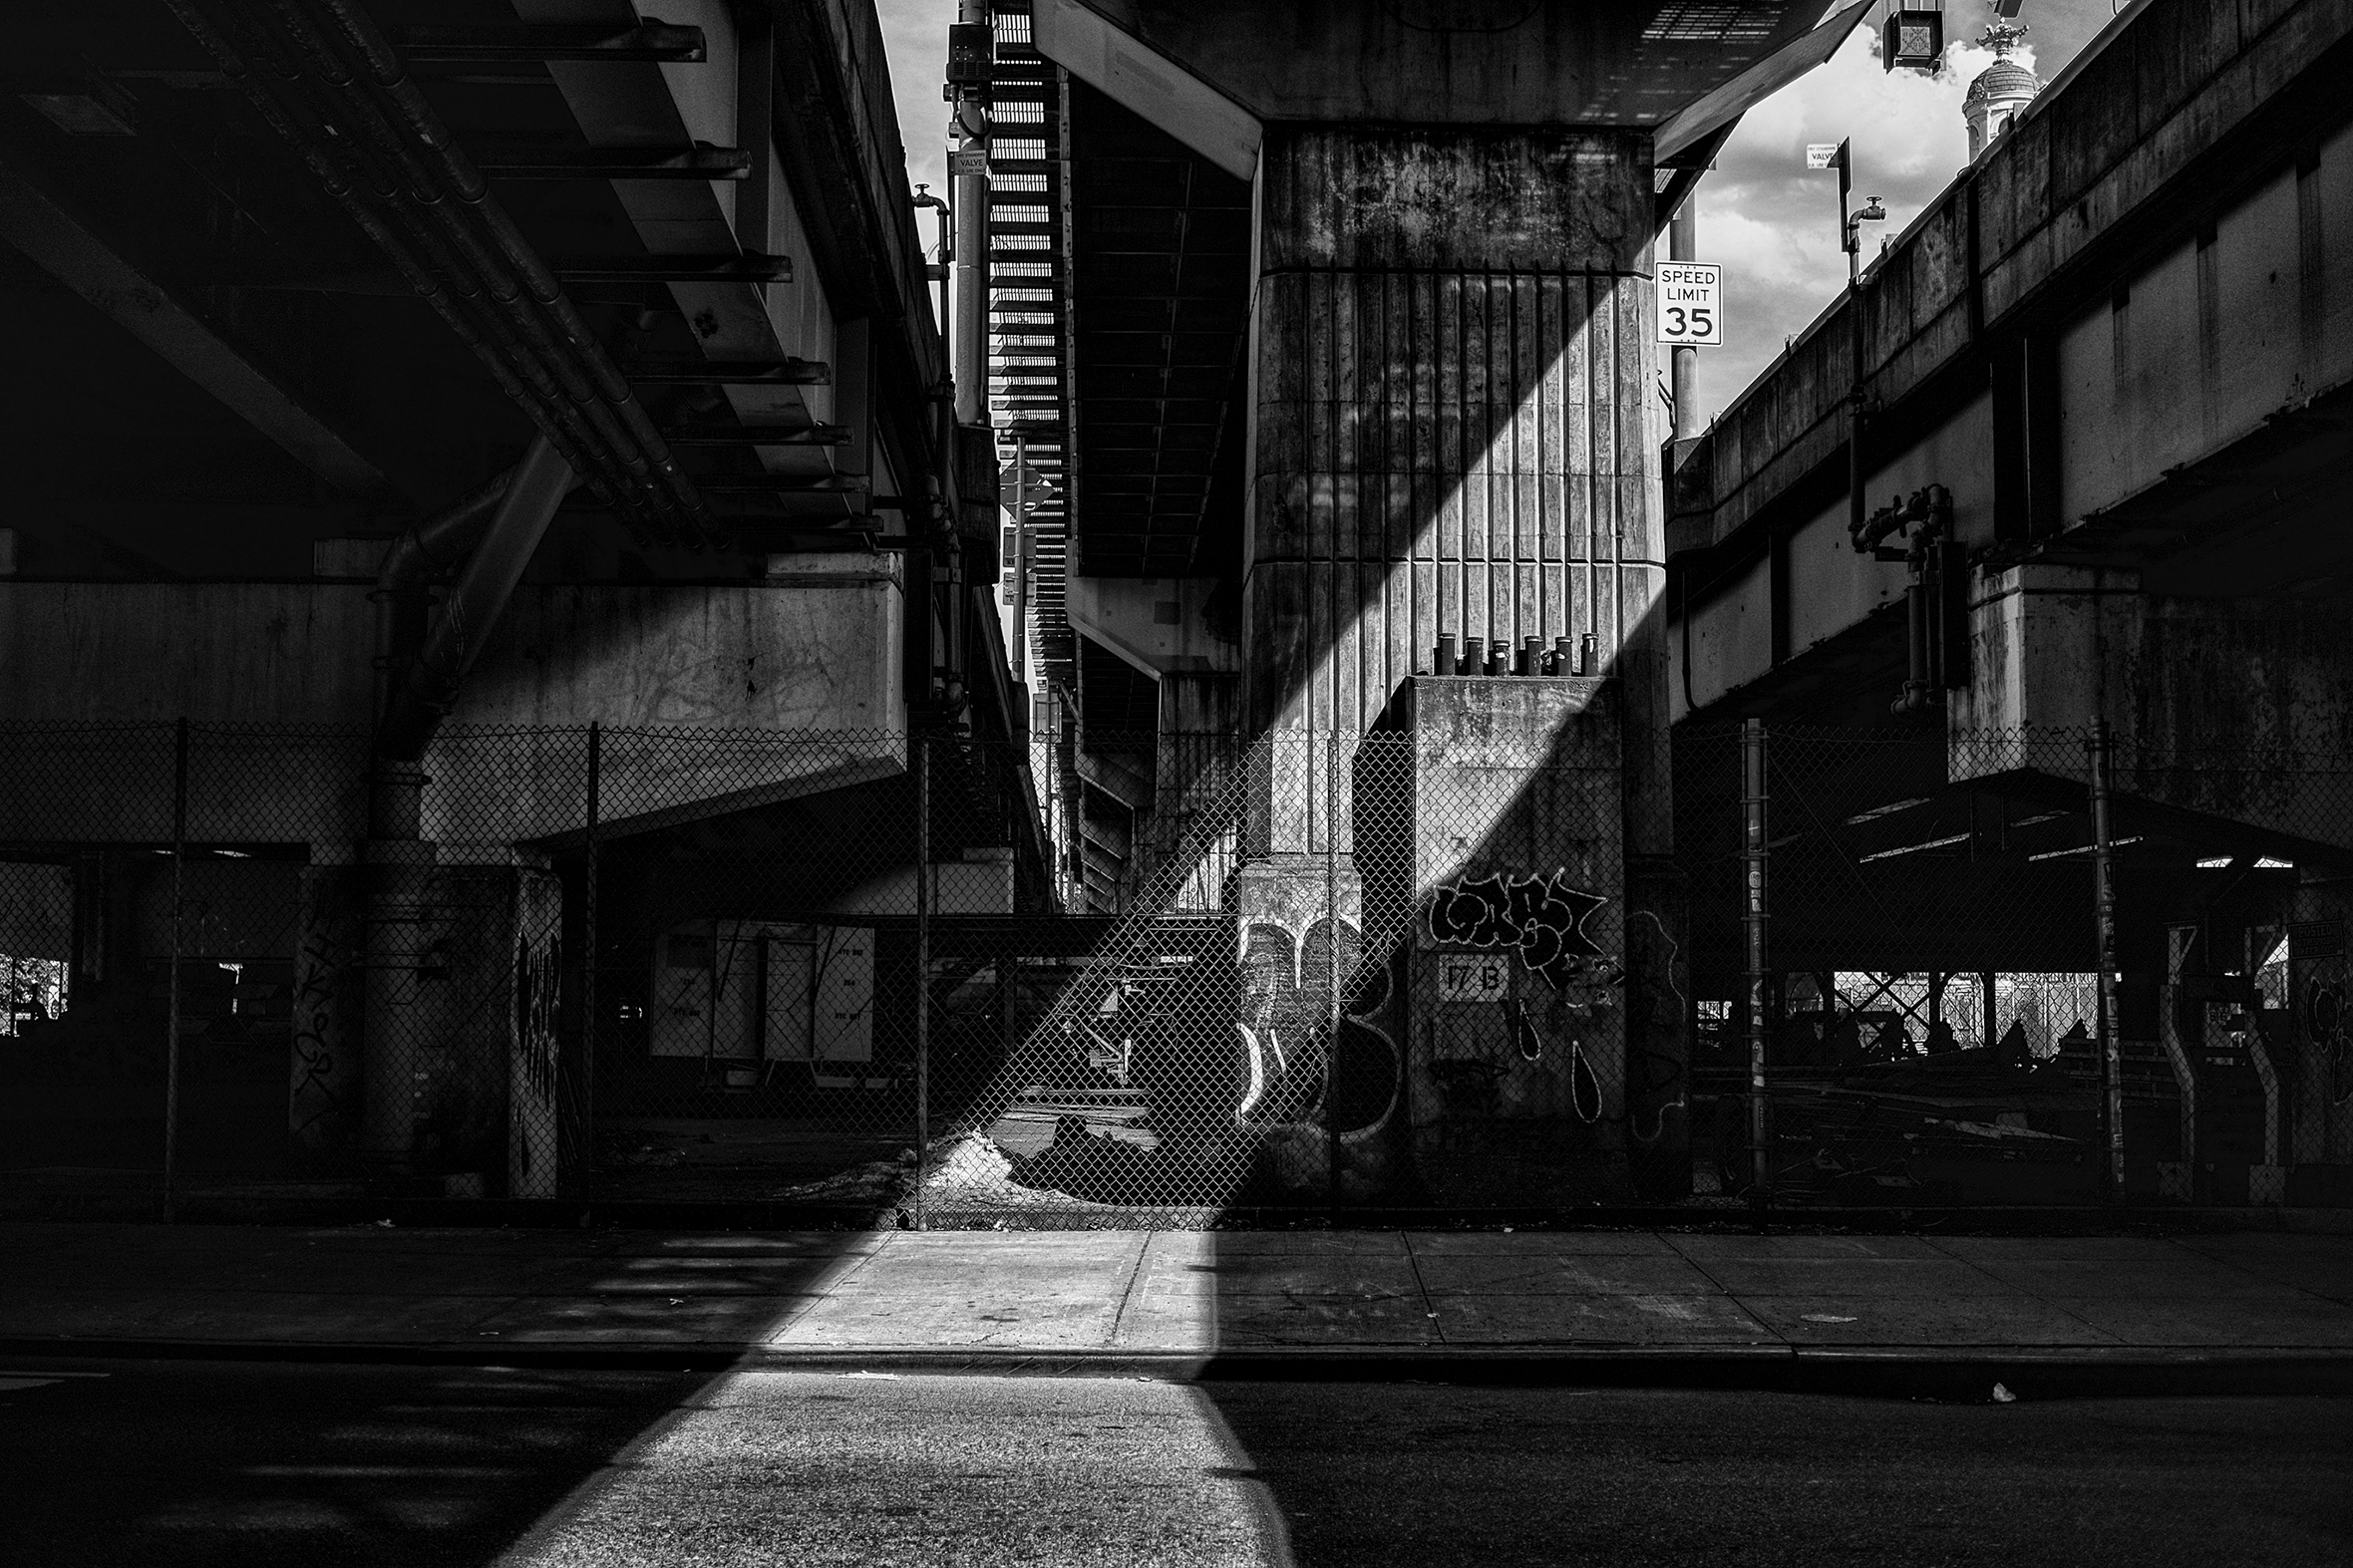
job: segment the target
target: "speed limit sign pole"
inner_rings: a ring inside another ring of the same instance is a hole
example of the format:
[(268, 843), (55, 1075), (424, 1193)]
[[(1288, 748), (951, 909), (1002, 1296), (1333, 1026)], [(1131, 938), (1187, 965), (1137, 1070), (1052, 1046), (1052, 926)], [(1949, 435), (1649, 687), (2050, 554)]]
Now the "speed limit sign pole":
[[(1696, 384), (1697, 346), (1679, 342), (1671, 347), (1670, 390), (1673, 418), (1673, 437), (1678, 440), (1691, 439), (1699, 435)], [(1696, 190), (1687, 194), (1671, 219), (1669, 230), (1669, 260), (1682, 264), (1696, 261)]]

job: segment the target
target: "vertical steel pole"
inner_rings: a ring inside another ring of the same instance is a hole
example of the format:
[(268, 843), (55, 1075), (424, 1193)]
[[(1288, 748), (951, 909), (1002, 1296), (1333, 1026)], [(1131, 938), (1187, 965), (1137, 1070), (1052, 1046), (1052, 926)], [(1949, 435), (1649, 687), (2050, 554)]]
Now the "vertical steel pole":
[[(951, 343), (955, 419), (964, 425), (984, 424), (988, 420), (988, 368), (986, 335), (989, 179), (985, 171), (958, 174), (950, 180), (954, 294)], [(971, 160), (986, 154), (988, 125), (981, 101), (960, 89), (953, 105), (958, 151)], [(991, 24), (989, 0), (959, 0), (958, 21), (964, 24)]]
[[(1325, 792), (1327, 972), (1327, 1041), (1324, 1092), (1325, 1118), (1327, 1138), (1327, 1202), (1338, 1205), (1341, 1167), (1340, 1128), (1337, 1102), (1341, 973), (1341, 930), (1338, 918), (1336, 863), (1337, 845), (1337, 724), (1326, 736), (1324, 748)], [(1314, 739), (1309, 733), (1309, 766), (1314, 762)]]
[[(1842, 139), (1837, 155), (1837, 167), (1839, 178), (1839, 204), (1841, 216), (1841, 241), (1849, 261), (1849, 287), (1851, 303), (1853, 289), (1858, 282), (1859, 250), (1858, 227), (1849, 221), (1849, 212), (1851, 183), (1850, 157), (1850, 140)], [(1859, 338), (1859, 318), (1854, 324)]]
[[(1674, 416), (1672, 437), (1677, 440), (1693, 439), (1701, 434), (1696, 381), (1697, 347), (1679, 343), (1672, 348), (1670, 358), (1670, 385)], [(1692, 190), (1673, 216), (1669, 229), (1669, 252), (1671, 261), (1696, 262), (1696, 189)]]
[(931, 902), (928, 737), (909, 737), (914, 756), (915, 813), (915, 1027), (916, 1229), (927, 1229), (927, 1179), (928, 1175), (930, 1031), (928, 982)]
[(1057, 790), (1059, 764), (1060, 708), (1049, 692), (1046, 708), (1044, 831), (1050, 859), (1049, 873), (1055, 906), (1059, 911), (1067, 901), (1064, 881), (1064, 856), (1060, 839)]
[(588, 732), (582, 933), (581, 1046), (575, 1091), (579, 1141), (576, 1156), (577, 1179), (582, 1197), (588, 1196), (593, 1180), (595, 1109), (595, 1079), (598, 1055), (598, 927), (601, 780), (601, 725), (592, 720)]
[(2103, 1105), (2108, 1161), (2108, 1182), (2110, 1199), (2121, 1202), (2125, 1193), (2125, 1158), (2120, 1038), (2117, 909), (2110, 813), (2110, 776), (2114, 738), (2105, 719), (2099, 719), (2087, 744), (2093, 832)]
[[(1026, 625), (1028, 612), (1028, 588), (1031, 544), (1029, 536), (1026, 431), (1016, 434), (1016, 472), (1014, 518), (1016, 541), (1012, 603), (1013, 672), (1015, 681), (1025, 695), (1028, 678)], [(1022, 727), (1025, 734), (1029, 715), (1023, 714)]]
[(1848, 223), (1849, 194), (1850, 187), (1849, 143), (1843, 139), (1838, 151), (1839, 196), (1842, 247), (1846, 247), (1850, 271), (1847, 297), (1849, 343), (1849, 388), (1848, 398), (1848, 497), (1849, 533), (1858, 537), (1866, 519), (1865, 480), (1862, 446), (1865, 418), (1864, 368), (1866, 361), (1858, 278), (1858, 231)]
[(178, 1133), (182, 993), (181, 960), (181, 912), (189, 749), (188, 724), (183, 716), (175, 724), (173, 816), (171, 862), (169, 957), (163, 1190), (163, 1217), (167, 1223), (176, 1220), (175, 1185)]
[(1746, 974), (1748, 1001), (1749, 1071), (1748, 1132), (1751, 1149), (1751, 1204), (1761, 1210), (1768, 1203), (1770, 1172), (1766, 1094), (1766, 1054), (1768, 1023), (1767, 936), (1767, 841), (1766, 733), (1762, 719), (1746, 719), (1742, 729), (1745, 900)]

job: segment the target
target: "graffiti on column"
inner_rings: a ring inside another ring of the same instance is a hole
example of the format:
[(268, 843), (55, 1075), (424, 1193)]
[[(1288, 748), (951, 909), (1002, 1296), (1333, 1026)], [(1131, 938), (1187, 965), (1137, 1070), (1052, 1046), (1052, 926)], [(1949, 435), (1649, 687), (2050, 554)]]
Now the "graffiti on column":
[(2330, 1068), (2330, 1098), (2338, 1104), (2353, 1098), (2353, 1001), (2349, 1001), (2347, 983), (2338, 979), (2316, 980), (2310, 984), (2305, 1005), (2306, 1034), (2319, 1056)]
[[(1247, 1081), (1232, 1114), (1236, 1123), (1256, 1128), (1259, 1173), (1276, 1191), (1325, 1192), (1336, 1175), (1341, 1196), (1361, 1200), (1389, 1191), (1402, 1174), (1396, 1136), (1402, 1125), (1404, 1064), (1389, 1011), (1398, 992), (1389, 969), (1404, 957), (1364, 954), (1361, 930), (1343, 920), (1335, 933), (1323, 920), (1311, 920), (1303, 931), (1263, 918), (1247, 923), (1242, 934), (1242, 1004), (1236, 1026)], [(1332, 985), (1335, 961), (1341, 978), (1335, 1013)]]
[[(1308, 974), (1311, 935), (1322, 931), (1322, 923), (1299, 935), (1272, 921), (1253, 921), (1243, 932), (1244, 1008), (1236, 1027), (1247, 1065), (1247, 1086), (1235, 1110), (1236, 1121), (1271, 1123), (1296, 1121), (1316, 1112), (1327, 1087), (1327, 1064), (1332, 1057), (1333, 1025), (1329, 978)], [(1338, 1020), (1339, 1074), (1347, 1103), (1334, 1108), (1343, 1133), (1380, 1123), (1396, 1107), (1398, 1052), (1377, 1019), (1391, 992), (1385, 965), (1361, 962), (1356, 953), (1362, 937), (1353, 925), (1341, 923), (1338, 958), (1348, 979), (1342, 988)], [(1318, 967), (1333, 960), (1320, 951), (1314, 957)]]
[[(1568, 1044), (1571, 1104), (1580, 1119), (1590, 1123), (1598, 1118), (1602, 1109), (1601, 1087), (1579, 1041), (1572, 1037)], [(1518, 1001), (1508, 1001), (1506, 1007), (1511, 1036), (1518, 1058), (1529, 1063), (1540, 1061), (1544, 1055), (1546, 1039), (1533, 1010)]]
[[(1631, 910), (1627, 923), (1629, 954), (1626, 1011), (1633, 1081), (1628, 1085), (1629, 1132), (1638, 1143), (1655, 1143), (1665, 1132), (1669, 1110), (1688, 1108), (1683, 1059), (1677, 1053), (1658, 1050), (1652, 1042), (1673, 1037), (1690, 1009), (1689, 999), (1674, 982), (1679, 946), (1658, 912), (1648, 909)], [(1657, 932), (1650, 964), (1635, 961), (1631, 956), (1643, 919)], [(1650, 1106), (1649, 1131), (1644, 1131), (1637, 1105)], [(1667, 990), (1663, 995), (1656, 981), (1664, 978)]]
[(1528, 874), (1507, 879), (1498, 873), (1438, 888), (1428, 914), (1431, 935), (1439, 942), (1516, 951), (1524, 967), (1543, 978), (1557, 993), (1586, 992), (1570, 998), (1573, 1004), (1608, 1005), (1592, 991), (1615, 985), (1622, 975), (1586, 930), (1586, 923), (1608, 900), (1571, 886), (1564, 868), (1543, 876)]
[(529, 928), (533, 888), (526, 882), (520, 904), (513, 977), (512, 1070), (509, 1082), (508, 1176), (510, 1196), (555, 1197), (560, 1135), (558, 1131), (558, 1005), (561, 971), (559, 938), (552, 926), (536, 934)]
[(294, 1138), (307, 1149), (314, 1140), (314, 1127), (329, 1136), (336, 1134), (322, 1125), (345, 1114), (337, 1089), (335, 1044), (336, 988), (346, 958), (330, 933), (320, 928), (302, 932), (295, 969), (296, 984), (290, 1011), (294, 1079), (291, 1096)]
[(557, 939), (552, 934), (536, 944), (525, 938), (518, 946), (515, 982), (516, 1036), (520, 1067), (533, 1109), (554, 1107), (557, 1085), (557, 1011), (560, 981)]
[(1579, 1120), (1598, 1121), (1604, 1109), (1603, 1088), (1581, 1041), (1569, 1029), (1569, 1019), (1615, 1006), (1625, 971), (1603, 951), (1587, 924), (1608, 900), (1574, 886), (1563, 868), (1544, 874), (1464, 878), (1436, 890), (1427, 915), (1430, 935), (1440, 943), (1517, 954), (1521, 966), (1543, 979), (1554, 995), (1546, 1008), (1504, 997), (1507, 1042), (1497, 1054), (1474, 1045), (1468, 1055), (1447, 1054), (1429, 1065), (1452, 1108), (1493, 1113), (1500, 1082), (1517, 1065), (1542, 1063), (1550, 1046), (1564, 1044), (1570, 1103)]

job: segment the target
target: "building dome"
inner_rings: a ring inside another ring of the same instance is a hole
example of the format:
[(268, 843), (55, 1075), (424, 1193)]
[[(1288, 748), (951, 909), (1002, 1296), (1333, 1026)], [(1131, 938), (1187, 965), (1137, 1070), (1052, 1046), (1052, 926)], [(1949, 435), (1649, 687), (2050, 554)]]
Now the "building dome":
[(1964, 97), (1963, 114), (1968, 127), (1972, 161), (1981, 155), (1987, 146), (2006, 129), (2039, 92), (2043, 83), (2030, 71), (2008, 57), (2010, 52), (2028, 29), (2022, 24), (1997, 22), (1988, 27), (1981, 40), (1997, 57), (1970, 85)]
[(1970, 84), (1964, 103), (1972, 105), (1991, 99), (2015, 98), (2029, 100), (2040, 90), (2041, 82), (2032, 72), (2006, 58), (1999, 58)]

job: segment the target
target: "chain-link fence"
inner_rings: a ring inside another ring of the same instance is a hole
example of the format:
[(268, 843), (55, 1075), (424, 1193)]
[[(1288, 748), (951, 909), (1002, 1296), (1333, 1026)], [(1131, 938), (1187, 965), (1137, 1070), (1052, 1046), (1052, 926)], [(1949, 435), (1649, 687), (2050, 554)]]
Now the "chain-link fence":
[(18, 1196), (288, 1194), (768, 1202), (917, 1224), (1200, 1224), (1316, 1210), (1452, 1213), (1633, 1205), (2352, 1201), (2353, 770), (2337, 759), (2165, 757), (2062, 735), (1954, 737), (1939, 730), (1689, 730), (1674, 741), (1675, 867), (1637, 864), (1617, 752), (1502, 727), (1472, 737), (1408, 725), (1356, 737), (1050, 733), (1012, 743), (880, 733), (444, 728), (415, 768), (382, 764), (360, 732), (160, 725), (0, 732), (0, 1181)]
[(1948, 734), (1942, 726), (1844, 731), (1760, 725), (1677, 736), (1677, 853), (1692, 874), (1699, 1187), (1782, 1204), (2045, 1204), (2158, 1199), (2227, 1204), (2353, 1202), (2353, 1055), (2345, 1028), (2345, 935), (2353, 907), (2353, 759), (2301, 756), (2196, 755), (2113, 742), (2096, 733)]

